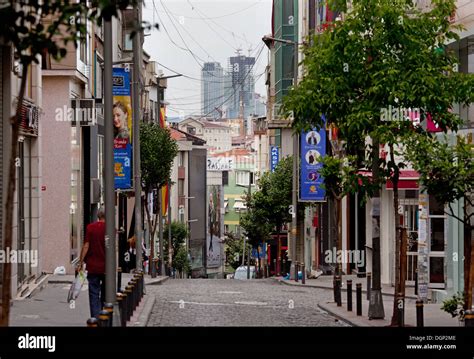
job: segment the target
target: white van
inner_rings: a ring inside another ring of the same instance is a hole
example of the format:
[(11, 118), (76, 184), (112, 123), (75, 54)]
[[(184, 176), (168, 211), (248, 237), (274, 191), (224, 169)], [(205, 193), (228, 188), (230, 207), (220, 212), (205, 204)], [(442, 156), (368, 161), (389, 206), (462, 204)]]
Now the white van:
[[(243, 280), (247, 280), (247, 266), (239, 266), (236, 270), (234, 274), (234, 279)], [(256, 277), (256, 267), (254, 266), (250, 266), (250, 279), (255, 279)]]

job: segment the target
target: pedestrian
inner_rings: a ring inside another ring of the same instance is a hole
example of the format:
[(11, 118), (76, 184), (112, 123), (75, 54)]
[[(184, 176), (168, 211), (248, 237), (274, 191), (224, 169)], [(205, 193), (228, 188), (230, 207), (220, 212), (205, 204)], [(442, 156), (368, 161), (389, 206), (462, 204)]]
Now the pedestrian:
[(88, 225), (86, 229), (86, 234), (77, 269), (79, 272), (82, 268), (84, 263), (86, 264), (87, 275), (89, 295), (89, 302), (91, 317), (98, 318), (100, 312), (104, 306), (105, 302), (105, 213), (102, 208), (98, 212), (98, 221), (95, 222)]

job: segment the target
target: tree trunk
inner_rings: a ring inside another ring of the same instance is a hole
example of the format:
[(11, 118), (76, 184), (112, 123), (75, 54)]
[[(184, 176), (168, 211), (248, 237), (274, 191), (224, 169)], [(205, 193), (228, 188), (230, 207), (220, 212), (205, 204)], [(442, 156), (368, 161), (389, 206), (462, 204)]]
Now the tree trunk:
[(390, 152), (391, 160), (395, 167), (395, 171), (392, 179), (393, 185), (393, 206), (394, 212), (395, 234), (395, 278), (394, 295), (393, 310), (391, 322), (391, 326), (399, 326), (400, 324), (398, 320), (397, 310), (398, 302), (398, 294), (401, 293), (401, 272), (405, 269), (401, 267), (400, 255), (401, 251), (401, 239), (400, 216), (398, 212), (399, 202), (398, 183), (399, 185), (399, 171), (397, 166), (396, 168), (393, 145), (391, 143), (390, 148)]
[(468, 210), (468, 202), (465, 198), (464, 203), (464, 267), (464, 309), (466, 310), (471, 309), (472, 305), (472, 299), (473, 271), (471, 267), (474, 261), (473, 257), (474, 255), (472, 251), (472, 227), (470, 224), (471, 217)]
[[(384, 311), (382, 294), (381, 289), (381, 277), (380, 254), (380, 190), (376, 190), (372, 199), (372, 286), (369, 305), (368, 315), (369, 319), (384, 319)], [(378, 183), (379, 181), (379, 144), (378, 140), (373, 140), (372, 149), (372, 178), (373, 182)]]
[[(16, 162), (21, 110), (23, 103), (29, 64), (23, 64), (21, 81), (16, 113), (11, 119), (12, 130), (11, 143), (11, 151), (10, 155), (6, 204), (5, 205), (4, 250), (12, 249), (13, 223), (13, 212), (14, 196), (16, 188)], [(1, 306), (0, 321), (0, 326), (9, 326), (10, 303), (11, 291), (11, 264), (8, 259), (3, 265)]]

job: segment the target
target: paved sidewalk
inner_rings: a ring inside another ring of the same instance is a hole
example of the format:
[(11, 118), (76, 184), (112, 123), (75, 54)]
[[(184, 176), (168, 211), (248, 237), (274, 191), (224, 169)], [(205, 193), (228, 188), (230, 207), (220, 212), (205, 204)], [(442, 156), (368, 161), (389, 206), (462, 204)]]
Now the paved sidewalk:
[[(74, 326), (85, 327), (87, 320), (90, 316), (89, 307), (87, 281), (84, 285), (80, 294), (74, 303), (67, 303), (67, 295), (74, 277), (73, 275), (51, 275), (48, 279), (48, 283), (42, 290), (23, 300), (13, 300), (10, 315), (10, 326)], [(146, 325), (153, 305), (155, 295), (152, 294), (153, 291), (151, 285), (161, 284), (170, 277), (163, 276), (155, 278), (145, 278), (146, 285), (145, 289), (150, 295), (145, 294), (131, 319), (126, 326), (139, 326)], [(132, 275), (125, 273), (122, 278), (122, 287), (124, 287)]]
[[(345, 275), (342, 279), (342, 304), (339, 308), (335, 302), (330, 302), (318, 303), (318, 307), (334, 316), (352, 326), (389, 326), (392, 315), (394, 296), (394, 288), (389, 285), (382, 285), (382, 291), (385, 315), (385, 319), (371, 320), (368, 319), (368, 309), (369, 303), (366, 292), (367, 282), (367, 278), (359, 278), (355, 275)], [(441, 310), (441, 303), (424, 304), (424, 326), (452, 327), (460, 325), (458, 319)], [(295, 286), (303, 286), (328, 290), (333, 290), (333, 275), (325, 275), (315, 279), (306, 279), (304, 286), (299, 279), (298, 283), (293, 280), (286, 280), (281, 277), (274, 278), (279, 282), (286, 285)], [(405, 312), (405, 326), (416, 326), (416, 301), (417, 297), (414, 293), (414, 287), (406, 287)], [(356, 283), (362, 283), (362, 316), (356, 316)], [(353, 309), (350, 313), (347, 309), (347, 287), (346, 283), (348, 279), (352, 279), (353, 295)]]

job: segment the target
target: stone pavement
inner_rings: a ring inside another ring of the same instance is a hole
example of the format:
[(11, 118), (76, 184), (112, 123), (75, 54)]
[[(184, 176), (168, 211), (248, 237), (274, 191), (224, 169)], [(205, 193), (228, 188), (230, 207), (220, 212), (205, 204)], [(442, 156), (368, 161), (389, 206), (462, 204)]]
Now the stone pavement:
[[(89, 307), (87, 281), (84, 285), (78, 298), (72, 303), (67, 303), (67, 295), (74, 277), (73, 275), (50, 275), (47, 280), (48, 284), (43, 289), (24, 299), (18, 300), (13, 300), (10, 315), (10, 326), (74, 326), (85, 327), (87, 319), (90, 317)], [(155, 297), (154, 291), (151, 286), (162, 283), (169, 278), (164, 276), (155, 278), (145, 277), (146, 290), (149, 295), (145, 294), (139, 305), (135, 310), (133, 316), (126, 326), (145, 326), (154, 303)], [(127, 284), (132, 275), (124, 273), (122, 277), (122, 287)]]
[[(359, 278), (355, 275), (347, 275), (342, 277), (342, 304), (339, 308), (336, 303), (332, 301), (319, 302), (318, 307), (350, 325), (355, 326), (389, 326), (393, 311), (394, 289), (391, 285), (382, 285), (382, 292), (384, 305), (385, 319), (371, 320), (368, 319), (368, 309), (369, 303), (366, 292), (367, 284), (366, 278)], [(431, 326), (446, 327), (459, 326), (460, 324), (457, 318), (452, 318), (451, 315), (441, 310), (441, 303), (424, 304), (424, 326)], [(333, 275), (325, 275), (315, 279), (307, 279), (304, 285), (300, 281), (286, 280), (280, 277), (274, 279), (285, 285), (333, 290)], [(416, 301), (417, 297), (414, 293), (414, 287), (406, 287), (405, 312), (405, 326), (416, 326)], [(356, 283), (362, 283), (362, 316), (356, 316)], [(353, 309), (351, 312), (347, 310), (347, 290), (346, 281), (352, 279), (353, 296), (352, 300), (353, 304)]]

